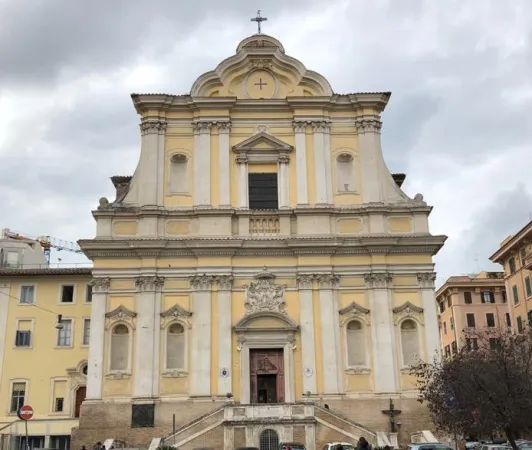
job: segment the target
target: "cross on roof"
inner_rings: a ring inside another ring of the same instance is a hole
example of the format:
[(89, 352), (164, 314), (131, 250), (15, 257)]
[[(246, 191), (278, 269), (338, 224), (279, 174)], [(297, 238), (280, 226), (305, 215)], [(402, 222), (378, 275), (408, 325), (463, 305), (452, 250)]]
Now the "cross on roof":
[(261, 22), (269, 20), (265, 17), (261, 17), (261, 10), (258, 10), (257, 12), (257, 16), (254, 18), (249, 19), (254, 22), (257, 22), (258, 30), (259, 35), (261, 32)]

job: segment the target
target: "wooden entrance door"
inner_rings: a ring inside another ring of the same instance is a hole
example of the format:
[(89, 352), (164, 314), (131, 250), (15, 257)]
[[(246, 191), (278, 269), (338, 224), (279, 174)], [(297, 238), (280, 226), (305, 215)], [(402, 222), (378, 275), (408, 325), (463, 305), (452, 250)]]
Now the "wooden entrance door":
[(76, 418), (80, 417), (80, 409), (83, 402), (86, 397), (86, 386), (81, 386), (76, 390), (75, 403), (75, 416)]
[(258, 349), (250, 351), (250, 385), (251, 403), (284, 403), (285, 399), (284, 364), (283, 349)]

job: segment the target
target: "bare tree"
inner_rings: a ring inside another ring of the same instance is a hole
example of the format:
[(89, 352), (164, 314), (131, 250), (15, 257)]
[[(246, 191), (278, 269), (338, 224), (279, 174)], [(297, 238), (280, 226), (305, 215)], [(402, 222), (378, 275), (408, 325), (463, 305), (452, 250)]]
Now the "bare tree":
[(430, 363), (421, 363), (412, 370), (418, 377), (418, 385), (420, 392), (419, 402), (426, 404), (436, 426), (442, 431), (467, 435), (482, 435), (491, 434), (499, 430), (504, 432), (513, 448), (517, 449), (515, 441), (518, 435), (532, 429), (532, 329), (527, 328), (524, 333), (514, 333), (506, 329), (488, 329), (467, 332), (464, 347), (453, 357)]

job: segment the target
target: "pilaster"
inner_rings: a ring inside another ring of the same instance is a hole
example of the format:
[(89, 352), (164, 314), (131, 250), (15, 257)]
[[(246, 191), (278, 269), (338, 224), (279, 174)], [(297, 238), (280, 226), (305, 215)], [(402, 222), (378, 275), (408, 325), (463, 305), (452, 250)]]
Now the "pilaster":
[(102, 382), (103, 376), (104, 354), (105, 318), (108, 294), (110, 287), (110, 278), (96, 278), (91, 281), (92, 289), (91, 317), (89, 342), (88, 359), (87, 387), (86, 396), (86, 400), (98, 400), (102, 398)]
[(247, 157), (240, 155), (236, 157), (236, 162), (238, 166), (238, 207), (241, 208), (246, 209), (249, 207), (248, 196), (248, 161)]
[(364, 275), (368, 294), (371, 313), (371, 326), (373, 346), (374, 383), (376, 393), (393, 393), (398, 392), (398, 376), (396, 356), (396, 343), (394, 331), (392, 312), (392, 295), (391, 291), (393, 276), (389, 273), (369, 273)]
[(330, 159), (330, 154), (327, 155), (326, 152), (328, 147), (325, 141), (328, 136), (329, 123), (325, 121), (320, 121), (316, 122), (312, 122), (314, 143), (315, 173), (316, 197), (316, 205), (326, 205), (330, 204), (328, 193), (331, 188), (327, 187), (330, 174), (327, 174), (328, 166), (330, 169), (330, 160), (328, 163), (326, 159)]
[(192, 290), (192, 313), (191, 352), (191, 361), (190, 396), (211, 396), (211, 352), (212, 304), (211, 306), (212, 296), (211, 291), (214, 277), (203, 274), (194, 276), (190, 278), (190, 286)]
[(308, 205), (308, 188), (306, 144), (306, 133), (307, 121), (294, 121), (293, 124), (295, 135), (296, 168), (297, 184), (297, 204), (304, 206)]
[(7, 322), (8, 315), (9, 311), (9, 304), (13, 301), (10, 295), (11, 284), (1, 282), (0, 285), (0, 374), (3, 374), (2, 370), (3, 366), (5, 350), (7, 348), (6, 344)]
[(290, 159), (289, 155), (279, 155), (278, 162), (279, 183), (278, 192), (279, 200), (278, 198), (279, 209), (285, 209), (290, 207), (289, 198), (289, 172), (288, 170)]
[(215, 278), (218, 285), (218, 391), (218, 395), (224, 395), (232, 392), (232, 334), (231, 317), (232, 313), (231, 300), (233, 281), (233, 276), (224, 275)]
[(164, 176), (164, 138), (167, 127), (166, 120), (158, 118), (157, 120), (148, 120), (144, 121), (140, 124), (141, 136), (141, 155), (138, 170), (140, 177), (138, 184), (143, 187), (138, 192), (138, 201), (140, 206), (163, 206)]
[(153, 398), (158, 396), (159, 364), (160, 321), (161, 303), (161, 294), (164, 284), (164, 279), (156, 276), (142, 276), (135, 279), (136, 295), (136, 308), (138, 325), (135, 335), (135, 365), (133, 397), (138, 398)]
[(203, 207), (211, 206), (211, 151), (210, 146), (211, 130), (213, 123), (206, 121), (198, 121), (193, 124), (194, 128), (194, 154), (193, 158), (194, 164), (194, 206)]
[(339, 284), (339, 277), (334, 274), (326, 274), (317, 276), (317, 280), (319, 284), (319, 296), (321, 325), (322, 359), (322, 365), (324, 384), (324, 394), (338, 394), (343, 391), (341, 371), (340, 368), (340, 335), (338, 315), (338, 299), (335, 293)]
[(309, 274), (297, 274), (297, 280), (299, 293), (300, 307), (300, 325), (301, 333), (303, 384), (303, 394), (309, 392), (312, 394), (317, 394), (315, 343), (313, 295), (313, 290), (314, 276)]
[(437, 305), (435, 293), (435, 287), (436, 273), (432, 272), (428, 272), (424, 273), (417, 273), (417, 279), (421, 292), (422, 303), (424, 318), (424, 325), (427, 356), (426, 360), (429, 362), (434, 358), (440, 359), (441, 353), (441, 346), (438, 319)]
[(220, 206), (230, 206), (230, 181), (231, 177), (230, 170), (230, 136), (231, 122), (227, 121), (228, 122), (217, 122), (218, 129), (219, 149), (219, 202)]

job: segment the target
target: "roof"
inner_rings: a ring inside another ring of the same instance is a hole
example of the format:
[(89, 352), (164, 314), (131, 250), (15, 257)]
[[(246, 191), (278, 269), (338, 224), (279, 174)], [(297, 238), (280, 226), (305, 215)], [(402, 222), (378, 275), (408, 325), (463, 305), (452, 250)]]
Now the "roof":
[(489, 258), (492, 262), (501, 263), (504, 257), (521, 241), (528, 236), (532, 236), (532, 220), (528, 223), (514, 235), (511, 238), (504, 240), (499, 249), (492, 255)]
[(481, 287), (502, 287), (505, 285), (504, 272), (481, 272), (477, 274), (454, 276), (449, 277), (441, 287), (437, 290), (436, 295), (437, 297), (442, 294), (447, 290), (451, 288), (462, 287), (462, 288)]
[(48, 276), (71, 275), (92, 275), (92, 268), (77, 268), (73, 267), (71, 268), (44, 268), (30, 269), (6, 268), (0, 269), (0, 277), (13, 277), (36, 276)]

